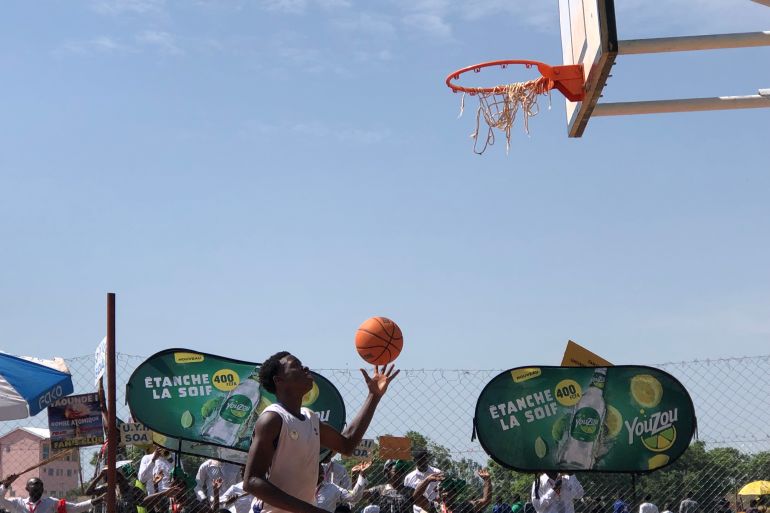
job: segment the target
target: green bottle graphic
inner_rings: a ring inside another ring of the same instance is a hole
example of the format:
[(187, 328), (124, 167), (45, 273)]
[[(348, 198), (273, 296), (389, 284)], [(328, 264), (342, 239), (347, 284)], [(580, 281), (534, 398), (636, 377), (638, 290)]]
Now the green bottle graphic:
[(591, 469), (595, 462), (594, 447), (599, 437), (606, 409), (603, 393), (605, 387), (607, 368), (596, 368), (594, 372), (588, 389), (582, 396), (575, 409), (565, 441), (560, 451), (559, 464), (560, 468), (569, 469)]
[(260, 390), (256, 368), (251, 374), (229, 393), (211, 422), (205, 428), (201, 435), (206, 440), (225, 446), (234, 446), (238, 440), (238, 433), (242, 424), (248, 421), (260, 399)]

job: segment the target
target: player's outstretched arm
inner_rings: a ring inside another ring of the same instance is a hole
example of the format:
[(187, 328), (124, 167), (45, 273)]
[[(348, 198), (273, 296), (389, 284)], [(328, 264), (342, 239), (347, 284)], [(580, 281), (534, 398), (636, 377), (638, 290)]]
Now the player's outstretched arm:
[(271, 465), (275, 451), (276, 443), (282, 427), (282, 418), (271, 411), (259, 416), (255, 427), (254, 434), (247, 458), (244, 474), (243, 487), (245, 491), (275, 507), (296, 513), (326, 513), (325, 511), (288, 494), (268, 481), (267, 474)]
[(343, 435), (326, 423), (321, 423), (320, 442), (322, 446), (344, 455), (350, 455), (360, 442), (369, 426), (380, 400), (387, 390), (391, 381), (399, 374), (400, 370), (394, 370), (394, 364), (389, 366), (375, 367), (371, 378), (365, 370), (361, 369), (369, 393), (361, 409), (345, 431)]

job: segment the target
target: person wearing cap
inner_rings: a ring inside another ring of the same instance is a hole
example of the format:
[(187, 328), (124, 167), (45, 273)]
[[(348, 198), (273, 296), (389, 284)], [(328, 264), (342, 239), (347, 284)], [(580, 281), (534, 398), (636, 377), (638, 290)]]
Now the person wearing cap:
[[(413, 459), (417, 467), (407, 474), (404, 479), (404, 483), (407, 487), (416, 488), (426, 478), (430, 475), (441, 473), (441, 470), (430, 465), (430, 453), (424, 448), (418, 448), (412, 451)], [(430, 483), (426, 491), (426, 498), (431, 502), (437, 499), (437, 482)], [(424, 510), (418, 506), (414, 506), (414, 513), (424, 513)]]
[(413, 513), (414, 502), (414, 489), (405, 485), (404, 480), (404, 475), (412, 469), (408, 461), (401, 460), (386, 460), (383, 468), (384, 476), (386, 480), (386, 484), (369, 488), (364, 495), (369, 498), (369, 503), (379, 506), (379, 513)]
[[(429, 476), (414, 490), (415, 504), (423, 509), (433, 513), (439, 512), (444, 513), (482, 513), (491, 502), (492, 486), (490, 473), (485, 469), (479, 469), (476, 474), (483, 480), (482, 498), (474, 500), (468, 500), (461, 498), (468, 484), (462, 479), (451, 476), (446, 476), (442, 473)], [(431, 482), (439, 482), (437, 493), (438, 499), (435, 503), (430, 503), (425, 496), (427, 488)]]
[(24, 499), (16, 497), (8, 499), (4, 497), (11, 485), (19, 476), (11, 473), (0, 485), (0, 507), (11, 513), (78, 513), (86, 511), (102, 501), (104, 497), (100, 497), (86, 501), (75, 503), (69, 502), (64, 499), (58, 499), (48, 496), (44, 496), (44, 482), (35, 476), (27, 481), (25, 489), (29, 495)]

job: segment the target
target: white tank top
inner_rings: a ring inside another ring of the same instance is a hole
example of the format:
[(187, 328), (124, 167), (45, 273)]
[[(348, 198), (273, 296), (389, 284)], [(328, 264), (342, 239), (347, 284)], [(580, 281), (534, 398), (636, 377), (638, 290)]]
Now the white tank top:
[[(316, 413), (306, 408), (301, 408), (304, 420), (299, 419), (287, 411), (282, 405), (276, 403), (266, 407), (262, 413), (272, 412), (281, 416), (282, 424), (277, 445), (268, 475), (268, 481), (283, 491), (301, 500), (315, 505), (315, 494), (318, 477), (320, 446), (320, 437), (319, 418)], [(289, 513), (284, 510), (265, 503), (261, 513)]]

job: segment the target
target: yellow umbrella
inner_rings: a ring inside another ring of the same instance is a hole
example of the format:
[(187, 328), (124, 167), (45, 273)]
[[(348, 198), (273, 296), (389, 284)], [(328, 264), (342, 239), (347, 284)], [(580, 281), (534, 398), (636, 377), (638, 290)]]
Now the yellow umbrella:
[(770, 494), (770, 481), (755, 481), (745, 485), (738, 493), (740, 495), (765, 495)]

